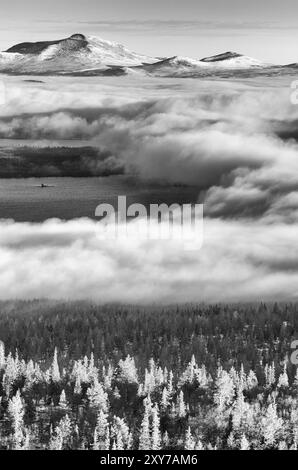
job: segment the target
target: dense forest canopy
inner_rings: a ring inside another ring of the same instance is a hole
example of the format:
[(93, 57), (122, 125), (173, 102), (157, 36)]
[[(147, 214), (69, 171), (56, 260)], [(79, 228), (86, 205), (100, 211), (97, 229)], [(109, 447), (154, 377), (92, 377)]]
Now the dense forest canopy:
[(245, 368), (257, 368), (261, 362), (275, 362), (278, 367), (285, 357), (291, 355), (291, 343), (298, 338), (298, 304), (196, 305), (192, 304), (184, 305), (142, 307), (121, 305), (99, 305), (86, 302), (58, 302), (34, 300), (30, 301), (0, 302), (0, 337), (9, 351), (17, 350), (23, 358), (37, 360), (50, 360), (56, 346), (66, 360), (75, 359), (93, 352), (96, 359), (118, 362), (129, 354), (135, 358), (137, 366), (144, 370), (151, 357), (165, 366), (176, 370), (185, 366), (194, 354), (199, 364), (204, 363), (207, 367), (216, 368), (219, 359), (224, 366), (234, 366), (239, 368), (242, 363)]
[(144, 307), (112, 305), (100, 306), (85, 302), (51, 302), (38, 300), (25, 302), (2, 302), (0, 308), (0, 449), (52, 449), (117, 450), (136, 449), (149, 450), (184, 449), (188, 450), (219, 449), (298, 449), (298, 371), (293, 359), (292, 342), (298, 338), (297, 331), (298, 324), (297, 305), (193, 305), (158, 307)]

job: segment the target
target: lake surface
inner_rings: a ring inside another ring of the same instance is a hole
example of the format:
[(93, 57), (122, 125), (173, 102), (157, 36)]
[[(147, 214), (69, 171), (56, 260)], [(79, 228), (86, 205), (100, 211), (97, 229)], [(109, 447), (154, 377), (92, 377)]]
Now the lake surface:
[[(0, 179), (0, 218), (8, 218), (21, 222), (25, 221), (40, 222), (52, 218), (58, 218), (68, 220), (73, 218), (86, 217), (93, 218), (97, 205), (101, 203), (110, 203), (117, 209), (117, 202), (118, 196), (123, 195), (127, 196), (127, 204), (138, 203), (144, 204), (148, 208), (150, 204), (159, 203), (164, 203), (168, 204), (197, 202), (199, 194), (198, 189), (193, 187), (152, 184), (138, 180), (134, 177), (124, 176), (113, 176), (109, 177), (73, 178), (39, 178), (17, 179)], [(49, 187), (41, 187), (42, 183)]]

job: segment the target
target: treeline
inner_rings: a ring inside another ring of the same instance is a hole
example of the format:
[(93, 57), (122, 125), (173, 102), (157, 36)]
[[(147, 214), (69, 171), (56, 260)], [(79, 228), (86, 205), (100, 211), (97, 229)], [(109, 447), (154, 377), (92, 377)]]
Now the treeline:
[(79, 177), (102, 176), (119, 175), (124, 173), (124, 168), (122, 163), (117, 160), (109, 151), (102, 151), (93, 147), (37, 147), (22, 146), (2, 151), (0, 155), (0, 178), (17, 178), (40, 177)]
[[(220, 305), (192, 305), (157, 307), (144, 307), (113, 305), (102, 306), (85, 302), (75, 302), (22, 301), (0, 303), (0, 337), (10, 352), (17, 350), (25, 360), (46, 361), (51, 360), (55, 346), (61, 353), (61, 360), (67, 362), (93, 353), (95, 358), (105, 362), (109, 361), (115, 364), (128, 355), (134, 357), (138, 369), (144, 371), (150, 358), (177, 372), (181, 372), (194, 354), (199, 365), (204, 363), (211, 373), (216, 369), (219, 359), (224, 368), (244, 366), (245, 370), (252, 369), (257, 373), (261, 363), (275, 363), (278, 373), (281, 369), (281, 361), (292, 354), (291, 343), (298, 338), (298, 304)], [(295, 366), (288, 367), (291, 380), (295, 373)]]
[(117, 449), (185, 449), (189, 450), (216, 449), (298, 449), (298, 386), (297, 357), (292, 343), (298, 339), (297, 304), (221, 305), (192, 305), (157, 307), (146, 307), (111, 305), (101, 306), (86, 302), (36, 301), (0, 302), (0, 449)]

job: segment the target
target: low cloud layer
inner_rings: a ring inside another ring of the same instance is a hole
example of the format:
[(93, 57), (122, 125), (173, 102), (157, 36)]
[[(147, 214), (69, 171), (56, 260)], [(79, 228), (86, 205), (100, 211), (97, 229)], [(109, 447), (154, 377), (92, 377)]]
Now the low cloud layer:
[(39, 297), (62, 298), (90, 298), (100, 301), (152, 302), (257, 300), (280, 299), (296, 300), (298, 293), (298, 148), (294, 130), (298, 119), (298, 107), (290, 103), (290, 80), (280, 78), (242, 82), (217, 82), (141, 79), (137, 78), (110, 79), (108, 86), (104, 79), (90, 80), (88, 90), (83, 79), (48, 79), (46, 84), (20, 84), (15, 78), (7, 91), (7, 103), (0, 108), (0, 137), (5, 138), (42, 139), (59, 140), (84, 139), (102, 155), (110, 156), (125, 172), (160, 181), (195, 185), (205, 206), (204, 245), (199, 252), (186, 252), (178, 242), (121, 240), (113, 241), (98, 238), (99, 223), (87, 219), (65, 222), (54, 220), (38, 224), (18, 224), (12, 221), (0, 222), (0, 298), (24, 298)]
[(205, 221), (204, 244), (201, 250), (190, 252), (185, 250), (182, 242), (122, 239), (108, 241), (100, 238), (100, 223), (85, 219), (66, 222), (54, 220), (39, 224), (17, 224), (13, 222), (1, 222), (0, 249), (0, 299), (38, 297), (80, 299), (87, 298), (102, 302), (114, 301), (138, 303), (163, 302), (205, 301), (210, 302), (221, 301), (283, 299), (296, 300), (298, 296), (298, 262), (297, 227), (280, 223), (273, 225), (257, 222), (253, 225), (247, 221), (226, 221), (209, 219)]
[(288, 173), (292, 174), (296, 164), (297, 145), (294, 139), (281, 138), (288, 130), (293, 137), (293, 125), (298, 121), (298, 107), (291, 104), (289, 83), (278, 84), (279, 79), (271, 79), (273, 86), (265, 88), (264, 84), (252, 82), (248, 85), (240, 82), (208, 82), (192, 81), (193, 88), (184, 81), (142, 80), (138, 77), (134, 79), (129, 78), (111, 79), (112, 83), (108, 87), (102, 79), (102, 85), (91, 79), (91, 85), (82, 79), (73, 80), (49, 79), (49, 83), (13, 85), (7, 88), (7, 103), (0, 108), (0, 137), (8, 139), (59, 140), (74, 140), (83, 139), (89, 141), (90, 145), (98, 147), (100, 153), (107, 152), (125, 167), (127, 173), (134, 172), (145, 178), (152, 178), (175, 182), (194, 184), (205, 189), (222, 184), (223, 178), (236, 178), (239, 170), (279, 172), (286, 178)]

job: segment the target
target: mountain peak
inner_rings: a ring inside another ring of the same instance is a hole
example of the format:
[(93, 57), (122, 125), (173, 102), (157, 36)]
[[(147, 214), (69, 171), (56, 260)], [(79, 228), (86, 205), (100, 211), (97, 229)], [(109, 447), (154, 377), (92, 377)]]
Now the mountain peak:
[(4, 52), (11, 53), (16, 53), (26, 55), (37, 55), (43, 52), (51, 46), (66, 45), (71, 46), (75, 49), (82, 48), (86, 47), (87, 43), (86, 37), (82, 34), (75, 34), (67, 38), (58, 40), (50, 41), (28, 42), (20, 43), (13, 46)]
[(250, 57), (230, 51), (204, 58), (200, 60), (187, 57), (176, 56), (164, 59), (145, 56), (127, 49), (121, 44), (97, 37), (89, 36), (79, 33), (75, 33), (68, 37), (52, 41), (26, 42), (14, 45), (6, 51), (0, 54), (0, 73), (29, 74), (35, 74), (68, 73), (92, 75), (107, 73), (115, 74), (126, 73), (128, 68), (133, 68), (137, 71), (142, 70), (147, 73), (159, 76), (207, 76), (229, 70), (246, 70), (267, 67), (268, 65)]
[(86, 36), (83, 36), (85, 35), (78, 33), (74, 33), (76, 34), (71, 35), (69, 39), (81, 40), (85, 41), (87, 40)]
[(224, 53), (223, 53), (201, 59), (201, 62), (219, 62), (232, 59), (243, 57), (243, 55), (235, 52), (229, 51)]
[(52, 41), (26, 42), (15, 45), (0, 54), (0, 72), (13, 73), (33, 73), (37, 74), (75, 72), (81, 71), (91, 73), (92, 70), (96, 70), (101, 71), (111, 67), (123, 67), (140, 66), (144, 63), (152, 63), (157, 61), (157, 59), (149, 57), (130, 51), (120, 44), (96, 37), (88, 36), (80, 33), (76, 33), (66, 38)]

